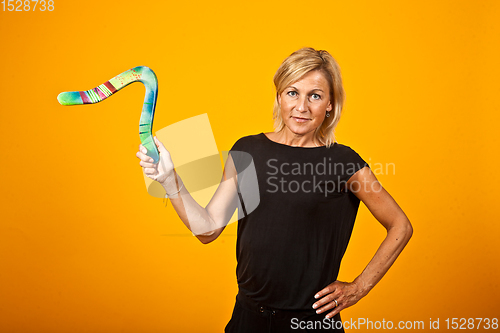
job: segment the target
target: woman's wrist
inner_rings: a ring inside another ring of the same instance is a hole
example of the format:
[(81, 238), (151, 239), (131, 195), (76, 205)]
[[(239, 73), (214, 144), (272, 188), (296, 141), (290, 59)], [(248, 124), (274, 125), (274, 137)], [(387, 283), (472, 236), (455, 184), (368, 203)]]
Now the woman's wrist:
[(160, 183), (165, 190), (167, 195), (173, 195), (176, 193), (178, 193), (181, 188), (182, 184), (180, 177), (178, 177), (174, 169), (172, 172), (167, 175), (164, 181)]
[(373, 286), (364, 281), (361, 276), (359, 276), (351, 283), (356, 285), (359, 293), (362, 297), (366, 296), (370, 291), (373, 287)]

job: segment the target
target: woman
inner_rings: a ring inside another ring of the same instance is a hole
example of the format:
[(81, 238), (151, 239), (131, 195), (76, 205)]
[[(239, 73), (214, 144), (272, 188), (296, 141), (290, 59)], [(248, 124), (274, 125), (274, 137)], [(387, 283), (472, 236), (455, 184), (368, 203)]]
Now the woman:
[[(229, 155), (222, 180), (210, 203), (204, 209), (194, 201), (176, 173), (168, 152), (155, 137), (162, 159), (155, 166), (142, 145), (137, 155), (147, 176), (161, 183), (181, 219), (203, 244), (209, 243), (219, 237), (237, 206), (239, 213), (237, 248), (237, 276), (239, 289), (232, 317), (226, 328), (226, 332), (285, 332), (334, 330), (342, 332), (340, 311), (355, 304), (370, 291), (389, 269), (412, 235), (411, 224), (399, 206), (377, 180), (364, 160), (352, 148), (335, 142), (334, 130), (340, 118), (344, 99), (344, 93), (338, 65), (328, 52), (304, 48), (293, 53), (282, 64), (273, 78), (277, 92), (274, 109), (275, 131), (243, 137), (235, 143)], [(387, 235), (372, 259), (360, 275), (352, 282), (337, 281), (338, 270), (350, 237), (360, 201), (364, 203), (373, 215), (387, 230)]]

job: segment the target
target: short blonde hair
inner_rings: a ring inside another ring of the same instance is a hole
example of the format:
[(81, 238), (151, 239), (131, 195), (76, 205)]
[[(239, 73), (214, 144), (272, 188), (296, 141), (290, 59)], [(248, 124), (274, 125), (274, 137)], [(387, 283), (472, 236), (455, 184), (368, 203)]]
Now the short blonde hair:
[(330, 117), (326, 117), (322, 124), (315, 130), (314, 137), (320, 142), (329, 148), (335, 141), (334, 130), (339, 122), (345, 98), (345, 94), (342, 83), (340, 68), (334, 58), (326, 50), (317, 50), (307, 47), (296, 51), (286, 58), (280, 66), (274, 76), (274, 83), (276, 90), (276, 97), (273, 110), (274, 130), (277, 133), (283, 130), (285, 126), (282, 116), (278, 96), (290, 85), (297, 81), (310, 72), (317, 70), (323, 73), (328, 82), (330, 90), (330, 100), (332, 105), (332, 109)]

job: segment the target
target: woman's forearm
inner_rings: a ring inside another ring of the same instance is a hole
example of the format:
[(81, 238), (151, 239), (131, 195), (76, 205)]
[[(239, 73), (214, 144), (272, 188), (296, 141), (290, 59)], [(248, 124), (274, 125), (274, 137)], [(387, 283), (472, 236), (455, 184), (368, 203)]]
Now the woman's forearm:
[(209, 243), (218, 237), (233, 214), (237, 206), (237, 172), (230, 155), (228, 157), (221, 181), (213, 197), (205, 208), (199, 205), (190, 194), (188, 190), (184, 185), (182, 179), (177, 175), (169, 152), (155, 136), (154, 140), (160, 152), (160, 161), (157, 163), (153, 163), (153, 159), (147, 155), (147, 149), (139, 144), (139, 151), (135, 154), (141, 161), (139, 163), (148, 177), (155, 181), (159, 182), (165, 190), (167, 195), (178, 215), (189, 230), (203, 243)]
[(190, 231), (203, 243), (209, 243), (218, 237), (232, 216), (236, 208), (236, 181), (235, 177), (226, 179), (225, 172), (218, 188), (207, 207), (202, 207), (197, 203), (183, 184), (182, 180), (175, 170), (161, 183), (164, 188), (171, 202), (179, 217)]
[(181, 220), (192, 233), (197, 236), (200, 235), (209, 236), (213, 234), (214, 230), (218, 228), (216, 223), (204, 207), (200, 206), (192, 197), (184, 185), (181, 178), (174, 170), (173, 174), (169, 175), (165, 181), (161, 183), (165, 190), (171, 203)]
[(411, 237), (413, 232), (412, 226), (406, 216), (402, 216), (400, 220), (387, 230), (387, 235), (372, 259), (363, 271), (354, 281), (358, 286), (363, 296), (364, 296), (377, 284), (390, 268), (406, 245)]

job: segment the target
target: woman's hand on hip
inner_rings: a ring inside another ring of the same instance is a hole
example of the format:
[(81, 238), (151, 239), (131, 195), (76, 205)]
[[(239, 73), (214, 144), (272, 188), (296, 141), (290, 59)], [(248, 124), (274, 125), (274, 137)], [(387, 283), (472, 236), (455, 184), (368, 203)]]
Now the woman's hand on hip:
[(169, 152), (159, 140), (154, 136), (154, 140), (160, 154), (160, 158), (158, 163), (154, 164), (152, 158), (146, 155), (147, 150), (141, 143), (139, 146), (139, 151), (135, 154), (140, 160), (140, 165), (143, 169), (146, 176), (162, 184), (168, 178), (174, 176), (174, 166)]
[(315, 296), (317, 300), (313, 305), (313, 307), (317, 313), (327, 313), (326, 318), (331, 318), (344, 309), (356, 304), (361, 298), (365, 296), (364, 292), (356, 282), (342, 282), (337, 280), (318, 292)]

